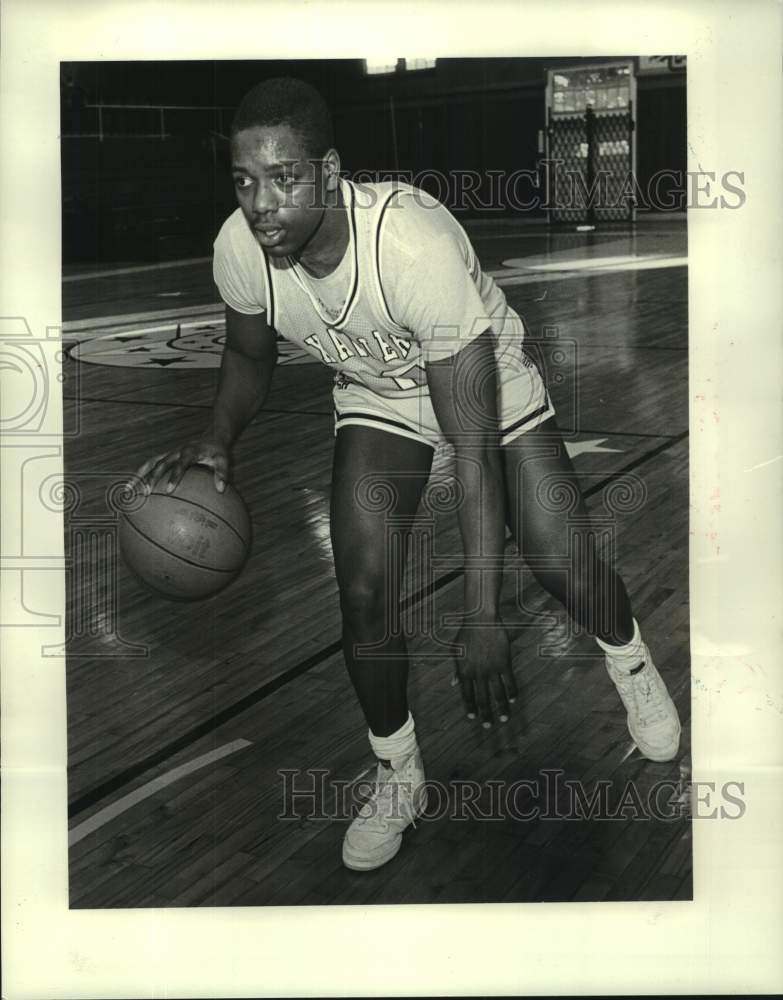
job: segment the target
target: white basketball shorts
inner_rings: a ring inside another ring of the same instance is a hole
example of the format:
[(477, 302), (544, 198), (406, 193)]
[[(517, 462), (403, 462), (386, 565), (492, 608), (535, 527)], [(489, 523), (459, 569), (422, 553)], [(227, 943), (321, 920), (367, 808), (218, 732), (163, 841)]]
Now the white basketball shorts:
[[(335, 434), (343, 427), (351, 425), (367, 426), (422, 442), (436, 448), (446, 442), (435, 415), (428, 393), (395, 397), (382, 396), (363, 385), (337, 378), (333, 392), (335, 425)], [(531, 359), (525, 359), (522, 364), (516, 363), (511, 366), (498, 365), (498, 409), (500, 441), (504, 446), (520, 435), (535, 428), (554, 415), (555, 411), (538, 369)]]

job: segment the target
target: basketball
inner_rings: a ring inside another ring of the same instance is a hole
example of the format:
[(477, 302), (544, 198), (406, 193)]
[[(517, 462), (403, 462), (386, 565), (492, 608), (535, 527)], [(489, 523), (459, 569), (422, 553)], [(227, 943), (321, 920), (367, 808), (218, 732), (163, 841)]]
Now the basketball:
[(213, 470), (204, 466), (194, 466), (188, 469), (172, 493), (165, 493), (165, 479), (154, 487), (137, 508), (121, 515), (119, 533), (121, 550), (125, 563), (142, 582), (157, 593), (168, 598), (187, 600), (203, 599), (220, 591), (238, 576), (249, 554), (251, 539), (251, 521), (245, 504), (237, 490), (227, 483), (223, 494), (215, 490)]

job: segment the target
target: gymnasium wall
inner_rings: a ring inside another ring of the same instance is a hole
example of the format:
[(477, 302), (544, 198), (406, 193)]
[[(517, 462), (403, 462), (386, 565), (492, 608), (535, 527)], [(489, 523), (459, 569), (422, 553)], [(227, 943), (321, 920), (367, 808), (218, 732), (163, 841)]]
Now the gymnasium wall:
[[(261, 77), (295, 74), (317, 85), (333, 109), (337, 147), (349, 172), (403, 171), (447, 202), (462, 217), (509, 217), (515, 213), (507, 204), (491, 207), (488, 187), (460, 205), (453, 202), (456, 181), (447, 186), (430, 172), (440, 173), (534, 170), (539, 159), (538, 134), (545, 126), (546, 68), (575, 60), (544, 59), (439, 59), (436, 68), (390, 76), (365, 76), (363, 60), (280, 62), (83, 63), (62, 65), (63, 263), (114, 261), (153, 261), (209, 254), (218, 225), (235, 206), (228, 168), (226, 135), (231, 111), (244, 92)], [(637, 177), (643, 186), (658, 169), (686, 170), (685, 75), (639, 77), (637, 97)], [(105, 135), (98, 140), (95, 104), (194, 105), (226, 111), (165, 112), (165, 139), (161, 139), (158, 111), (114, 111), (104, 113)]]

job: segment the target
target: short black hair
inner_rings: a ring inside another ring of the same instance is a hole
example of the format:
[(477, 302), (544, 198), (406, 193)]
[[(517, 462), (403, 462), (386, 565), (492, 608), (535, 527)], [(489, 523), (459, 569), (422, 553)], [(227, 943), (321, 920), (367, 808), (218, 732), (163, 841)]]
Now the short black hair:
[(317, 90), (306, 82), (296, 78), (278, 77), (262, 81), (245, 94), (236, 110), (231, 127), (231, 140), (239, 132), (250, 127), (286, 124), (302, 138), (310, 157), (321, 159), (334, 144), (331, 116), (325, 101)]

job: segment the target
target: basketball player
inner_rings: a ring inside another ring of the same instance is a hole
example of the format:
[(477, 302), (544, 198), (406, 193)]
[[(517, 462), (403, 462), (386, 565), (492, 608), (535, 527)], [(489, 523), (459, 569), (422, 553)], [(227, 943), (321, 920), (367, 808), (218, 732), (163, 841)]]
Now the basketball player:
[(507, 720), (517, 695), (508, 638), (498, 613), (507, 508), (514, 538), (538, 580), (596, 640), (627, 712), (629, 732), (642, 754), (654, 761), (670, 761), (678, 752), (680, 726), (676, 709), (642, 639), (623, 582), (591, 549), (587, 529), (567, 573), (547, 566), (546, 557), (569, 553), (569, 525), (561, 505), (546, 501), (548, 489), (570, 490), (573, 513), (587, 525), (586, 510), (542, 378), (521, 347), (525, 327), (493, 280), (484, 274), (464, 230), (443, 206), (420, 190), (394, 183), (358, 184), (342, 180), (327, 108), (319, 94), (301, 80), (271, 79), (256, 86), (242, 100), (232, 124), (232, 169), (239, 208), (225, 221), (214, 244), (214, 278), (226, 306), (226, 339), (212, 421), (201, 438), (144, 464), (139, 475), (172, 489), (191, 463), (211, 465), (219, 491), (229, 478), (232, 446), (266, 401), (275, 365), (278, 332), (334, 370), (335, 445), (331, 506), (331, 531), (343, 622), (343, 648), (349, 674), (369, 728), (369, 742), (379, 762), (374, 794), (345, 832), (342, 859), (349, 868), (369, 871), (387, 862), (399, 851), (403, 831), (425, 808), (424, 770), (406, 695), (408, 664), (403, 638), (389, 628), (389, 610), (398, 604), (404, 566), (393, 564), (386, 545), (388, 516), (413, 519), (430, 472), (435, 447), (444, 440), (454, 447), (455, 478), (463, 498), (457, 513), (465, 554), (464, 621), (456, 642), (464, 649), (456, 668), (467, 717), (488, 726)]

